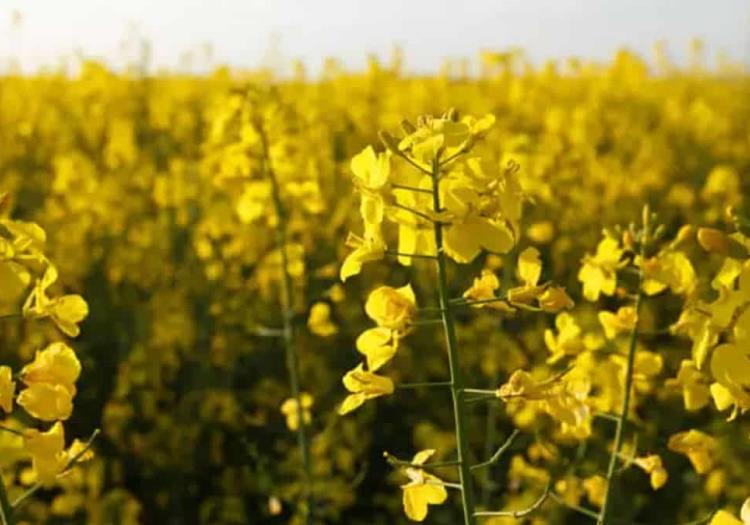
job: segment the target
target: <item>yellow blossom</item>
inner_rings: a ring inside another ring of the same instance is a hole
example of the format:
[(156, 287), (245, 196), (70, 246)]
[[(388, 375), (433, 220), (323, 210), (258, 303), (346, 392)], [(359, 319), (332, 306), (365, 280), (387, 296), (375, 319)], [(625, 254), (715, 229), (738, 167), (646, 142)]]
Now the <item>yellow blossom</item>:
[(588, 500), (594, 505), (601, 508), (605, 498), (607, 487), (607, 481), (602, 475), (595, 475), (587, 478), (583, 481), (583, 487), (586, 492)]
[(681, 388), (684, 401), (685, 408), (690, 411), (699, 410), (708, 404), (710, 397), (709, 386), (704, 375), (696, 368), (693, 360), (681, 360), (680, 369), (676, 378), (667, 380), (665, 384), (668, 388)]
[(547, 361), (550, 363), (554, 363), (567, 356), (573, 356), (582, 352), (585, 348), (584, 342), (581, 337), (581, 329), (573, 316), (565, 311), (556, 316), (555, 323), (557, 334), (553, 330), (547, 329), (544, 333), (544, 340), (547, 347), (551, 354)]
[(68, 419), (72, 413), (73, 407), (73, 397), (70, 391), (60, 384), (42, 383), (33, 383), (19, 393), (17, 403), (21, 406), (31, 415), (44, 421), (55, 421)]
[[(404, 471), (410, 481), (406, 484), (401, 486), (403, 493), (403, 505), (406, 516), (411, 520), (421, 522), (427, 517), (429, 505), (438, 505), (444, 503), (447, 498), (447, 491), (438, 477), (428, 473), (418, 467), (406, 467)], [(414, 465), (423, 465), (436, 451), (430, 449), (418, 452), (410, 462)]]
[(386, 328), (377, 327), (366, 330), (357, 338), (356, 345), (358, 351), (366, 356), (368, 371), (375, 372), (394, 357), (398, 348), (398, 334), (396, 331)]
[(407, 285), (397, 289), (387, 286), (378, 287), (369, 294), (365, 307), (366, 314), (377, 323), (379, 327), (388, 328), (402, 332), (408, 330), (416, 314), (416, 299), (411, 285)]
[(47, 289), (56, 281), (58, 276), (56, 268), (50, 264), (47, 268), (42, 278), (38, 280), (32, 292), (29, 296), (23, 308), (24, 315), (36, 318), (51, 318), (61, 331), (71, 337), (75, 337), (81, 332), (78, 324), (88, 316), (89, 310), (86, 301), (79, 295), (66, 295), (50, 299), (47, 295)]
[(392, 394), (394, 390), (394, 385), (391, 379), (387, 377), (377, 375), (372, 372), (364, 370), (363, 365), (361, 364), (354, 369), (347, 372), (343, 379), (343, 384), (350, 393), (339, 408), (337, 413), (344, 415), (358, 408), (366, 401), (380, 396)]
[(280, 408), (281, 413), (285, 416), (287, 426), (290, 430), (295, 431), (299, 429), (299, 413), (298, 407), (300, 404), (301, 406), (302, 417), (305, 425), (308, 425), (311, 421), (311, 408), (313, 404), (313, 396), (306, 392), (301, 392), (299, 398), (299, 405), (297, 398), (289, 398), (284, 401)]
[(316, 335), (323, 337), (328, 337), (337, 333), (339, 328), (332, 322), (330, 315), (331, 313), (331, 308), (329, 304), (325, 302), (317, 302), (311, 307), (307, 323), (309, 330)]
[(675, 434), (670, 437), (668, 443), (668, 448), (673, 451), (686, 455), (692, 464), (697, 473), (704, 474), (711, 470), (714, 464), (714, 451), (716, 447), (716, 440), (711, 436), (695, 429)]
[(655, 454), (634, 458), (633, 463), (650, 475), (650, 482), (653, 489), (656, 490), (660, 489), (668, 481), (668, 473), (664, 467), (660, 456)]
[(615, 315), (607, 310), (599, 312), (598, 317), (601, 324), (604, 329), (607, 339), (614, 339), (620, 332), (627, 332), (631, 330), (635, 327), (637, 320), (636, 312), (634, 307), (626, 306), (619, 308)]
[(617, 240), (606, 235), (598, 245), (594, 256), (588, 256), (584, 258), (584, 263), (578, 274), (578, 280), (583, 283), (583, 293), (585, 298), (590, 301), (596, 301), (602, 293), (608, 296), (614, 295), (617, 284), (617, 272), (623, 252)]

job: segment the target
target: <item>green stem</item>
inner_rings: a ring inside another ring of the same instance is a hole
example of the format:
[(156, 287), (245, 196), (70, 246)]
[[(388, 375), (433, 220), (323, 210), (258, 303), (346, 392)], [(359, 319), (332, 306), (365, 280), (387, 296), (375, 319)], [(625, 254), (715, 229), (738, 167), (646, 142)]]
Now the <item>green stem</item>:
[(15, 525), (16, 521), (14, 516), (13, 509), (9, 500), (4, 482), (0, 477), (0, 519), (3, 525)]
[[(442, 316), (449, 363), (455, 430), (457, 445), (457, 459), (459, 463), (459, 474), (460, 484), (463, 488), (461, 494), (465, 525), (474, 525), (476, 521), (474, 514), (475, 503), (473, 482), (468, 459), (469, 450), (468, 433), (464, 403), (463, 379), (460, 364), (452, 308), (450, 302), (447, 273), (447, 262), (443, 245), (443, 224), (439, 222), (434, 222), (435, 243), (437, 252), (436, 266), (438, 277), (439, 304), (442, 310)], [(441, 206), (439, 188), (439, 164), (437, 159), (433, 162), (431, 171), (433, 200), (433, 210), (436, 214), (441, 212)]]
[(404, 389), (432, 388), (435, 387), (450, 387), (452, 382), (414, 382), (412, 383), (402, 383), (397, 385), (397, 388)]
[(289, 378), (292, 397), (296, 400), (297, 418), (298, 424), (296, 433), (303, 464), (306, 503), (305, 510), (306, 524), (312, 525), (314, 501), (311, 488), (312, 480), (312, 474), (309, 444), (301, 399), (300, 378), (300, 362), (295, 343), (293, 297), (293, 282), (288, 270), (289, 257), (287, 250), (287, 220), (286, 211), (282, 201), (280, 186), (270, 161), (268, 140), (261, 122), (257, 126), (260, 135), (263, 152), (263, 168), (271, 183), (273, 205), (277, 216), (276, 243), (281, 256), (282, 276), (283, 339), (285, 348), (286, 362)]
[(488, 467), (493, 465), (498, 462), (503, 455), (508, 450), (519, 433), (519, 430), (514, 430), (511, 434), (506, 440), (495, 452), (488, 460), (478, 464), (471, 467), (471, 470), (476, 470)]
[(599, 515), (594, 511), (578, 505), (571, 504), (567, 502), (558, 496), (554, 492), (550, 492), (549, 497), (554, 500), (564, 507), (593, 519), (598, 519)]
[[(636, 321), (631, 331), (626, 365), (624, 391), (620, 413), (616, 416), (615, 423), (616, 427), (614, 441), (606, 476), (607, 486), (601, 510), (598, 517), (597, 525), (606, 525), (611, 510), (610, 501), (613, 491), (614, 480), (617, 468), (618, 460), (624, 439), (625, 424), (630, 410), (630, 400), (633, 381), (633, 374), (638, 335), (638, 325), (643, 296), (641, 289), (643, 275), (641, 270), (638, 275), (637, 286), (637, 292), (635, 300), (635, 307)], [(640, 249), (641, 261), (645, 259), (649, 228), (648, 222), (644, 221)]]

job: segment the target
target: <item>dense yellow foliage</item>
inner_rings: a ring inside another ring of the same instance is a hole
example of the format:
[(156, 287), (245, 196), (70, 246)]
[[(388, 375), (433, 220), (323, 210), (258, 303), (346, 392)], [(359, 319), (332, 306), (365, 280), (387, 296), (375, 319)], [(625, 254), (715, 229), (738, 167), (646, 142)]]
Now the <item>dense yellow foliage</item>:
[[(606, 65), (577, 61), (533, 67), (514, 53), (484, 53), (477, 78), (451, 73), (419, 78), (373, 60), (365, 73), (349, 73), (330, 62), (319, 79), (217, 71), (209, 76), (117, 74), (96, 63), (85, 63), (78, 75), (5, 76), (0, 81), (0, 196), (0, 270), (0, 468), (11, 501), (33, 487), (15, 509), (17, 523), (147, 524), (342, 523), (355, 525), (405, 523), (408, 518), (435, 523), (514, 523), (513, 511), (532, 523), (595, 523), (603, 507), (610, 523), (679, 523), (714, 515), (714, 523), (743, 523), (740, 508), (750, 492), (745, 465), (750, 463), (750, 222), (742, 208), (750, 185), (750, 78), (740, 67), (679, 69), (661, 59), (657, 68), (624, 51)], [(65, 436), (89, 436), (99, 427), (94, 454)]]

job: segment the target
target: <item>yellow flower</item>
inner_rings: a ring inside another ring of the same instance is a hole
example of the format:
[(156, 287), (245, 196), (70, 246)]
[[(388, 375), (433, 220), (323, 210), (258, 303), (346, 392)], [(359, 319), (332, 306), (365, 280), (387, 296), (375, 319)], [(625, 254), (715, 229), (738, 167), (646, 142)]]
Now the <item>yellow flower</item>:
[[(298, 430), (299, 426), (298, 400), (295, 398), (287, 398), (282, 404), (280, 408), (281, 413), (286, 417), (286, 423), (288, 428), (293, 431)], [(314, 402), (312, 395), (306, 392), (301, 392), (299, 398), (302, 409), (302, 417), (305, 425), (308, 425), (311, 421), (311, 412), (310, 410)]]
[(25, 384), (46, 383), (63, 385), (72, 395), (76, 392), (75, 383), (81, 374), (81, 365), (74, 351), (64, 343), (56, 342), (49, 345), (44, 349), (36, 353), (34, 361), (23, 368), (21, 372), (21, 378)]
[(332, 322), (330, 317), (331, 309), (330, 305), (325, 302), (317, 302), (311, 307), (307, 323), (309, 329), (312, 333), (322, 337), (328, 337), (337, 333), (339, 328)]
[(744, 522), (739, 520), (732, 515), (728, 512), (724, 510), (720, 510), (713, 515), (711, 520), (708, 525), (746, 525), (750, 522)]
[(352, 158), (350, 166), (355, 176), (355, 182), (358, 186), (368, 190), (378, 190), (384, 187), (388, 182), (390, 171), (390, 155), (388, 152), (377, 154), (372, 146), (368, 146), (358, 154)]
[(542, 221), (530, 225), (527, 229), (526, 234), (533, 242), (540, 244), (546, 244), (552, 241), (555, 229), (553, 223), (549, 221)]
[(514, 287), (508, 291), (508, 299), (510, 303), (518, 305), (530, 305), (533, 301), (537, 301), (542, 309), (549, 312), (557, 312), (564, 309), (572, 308), (574, 304), (572, 300), (567, 294), (564, 288), (558, 287), (550, 284), (538, 285), (542, 270), (542, 265), (539, 251), (533, 247), (529, 247), (519, 254), (517, 265), (517, 277), (522, 282), (522, 286)]
[(594, 256), (585, 256), (583, 265), (578, 274), (578, 280), (583, 283), (584, 288), (583, 293), (585, 298), (590, 301), (597, 301), (602, 293), (610, 297), (614, 294), (617, 284), (617, 272), (623, 252), (617, 240), (606, 235), (598, 245)]
[(586, 402), (590, 387), (589, 381), (568, 374), (562, 377), (554, 377), (545, 381), (537, 382), (528, 372), (521, 370), (516, 370), (511, 376), (508, 381), (497, 390), (497, 396), (504, 400), (510, 407), (514, 402), (527, 403), (532, 407), (541, 410), (560, 422), (563, 433), (579, 438), (586, 438), (591, 432), (591, 417), (590, 410)]
[(416, 314), (416, 299), (410, 284), (397, 289), (387, 286), (378, 287), (370, 293), (365, 305), (365, 310), (368, 316), (376, 322), (379, 327), (388, 328), (401, 332), (408, 330)]
[(77, 463), (89, 460), (93, 457), (93, 452), (88, 450), (84, 453), (85, 445), (78, 440), (74, 440), (69, 449), (65, 450), (65, 437), (63, 425), (58, 421), (46, 432), (42, 432), (35, 429), (27, 429), (24, 433), (24, 448), (27, 454), (31, 457), (33, 470), (37, 482), (45, 486), (51, 486), (64, 471), (75, 458)]
[(549, 329), (545, 330), (544, 335), (545, 344), (552, 355), (546, 360), (550, 363), (554, 363), (567, 356), (573, 356), (578, 354), (585, 350), (585, 346), (581, 336), (581, 329), (573, 316), (566, 312), (556, 315), (555, 324), (558, 333), (556, 335), (554, 331)]
[(535, 247), (528, 247), (519, 254), (517, 262), (517, 267), (516, 271), (518, 279), (523, 283), (522, 286), (513, 288), (508, 292), (509, 301), (513, 303), (525, 304), (529, 304), (543, 293), (544, 288), (537, 286), (542, 273), (542, 265), (540, 257), (540, 253)]
[(23, 308), (24, 315), (33, 318), (51, 318), (61, 331), (71, 337), (75, 337), (81, 332), (78, 324), (88, 316), (89, 310), (86, 301), (79, 295), (66, 295), (50, 299), (47, 295), (47, 289), (56, 281), (58, 276), (56, 268), (50, 264), (41, 279), (37, 279), (37, 283), (29, 296)]
[[(750, 409), (750, 394), (747, 389), (750, 385), (750, 347), (748, 347), (748, 340), (744, 340), (742, 344), (725, 343), (715, 348), (711, 356), (710, 369), (716, 385), (720, 385), (721, 389), (716, 391), (715, 396), (731, 398), (731, 404), (735, 405), (736, 409), (743, 411)], [(727, 408), (726, 403), (721, 404)], [(711, 392), (714, 393), (714, 387)]]
[(575, 305), (572, 299), (568, 295), (564, 288), (556, 286), (548, 286), (541, 295), (538, 297), (539, 305), (544, 311), (553, 313), (568, 309), (572, 309)]
[(660, 489), (668, 480), (668, 473), (664, 467), (660, 456), (654, 454), (648, 456), (638, 457), (633, 460), (633, 463), (650, 475), (650, 482), (653, 489), (656, 490)]
[(473, 305), (476, 309), (486, 307), (500, 310), (510, 313), (516, 311), (504, 301), (497, 299), (495, 293), (500, 287), (500, 281), (493, 271), (489, 269), (483, 269), (480, 277), (474, 278), (472, 286), (463, 293), (463, 298), (473, 301), (488, 301)]
[(19, 395), (17, 401), (28, 413), (37, 418), (46, 421), (64, 420), (70, 417), (73, 407), (72, 400), (76, 393), (75, 383), (81, 373), (81, 365), (72, 349), (62, 342), (56, 342), (37, 352), (34, 361), (23, 368), (20, 375), (22, 380), (27, 386)]
[(366, 356), (368, 370), (374, 372), (378, 370), (395, 356), (398, 348), (398, 333), (388, 328), (377, 327), (366, 330), (357, 338), (356, 347), (359, 352)]
[(16, 384), (12, 379), (12, 371), (10, 367), (4, 366), (0, 366), (0, 407), (8, 414), (12, 412), (13, 408), (13, 400), (15, 393)]
[[(427, 517), (429, 505), (438, 505), (444, 503), (447, 498), (447, 491), (439, 478), (426, 472), (422, 469), (414, 467), (407, 467), (404, 471), (410, 480), (407, 484), (401, 486), (403, 493), (403, 504), (405, 513), (410, 520), (421, 522)], [(418, 452), (410, 462), (415, 465), (423, 465), (436, 451), (430, 449)]]
[(742, 505), (740, 512), (740, 519), (738, 519), (733, 515), (727, 511), (723, 510), (720, 510), (713, 515), (712, 519), (708, 525), (750, 525), (750, 498), (747, 498)]
[(655, 295), (668, 288), (676, 295), (691, 295), (695, 289), (696, 283), (695, 270), (686, 255), (681, 252), (666, 250), (647, 260), (636, 259), (636, 263), (641, 266), (644, 274), (644, 280), (642, 286), (643, 291), (648, 295)]
[(38, 482), (48, 487), (54, 482), (58, 475), (62, 473), (68, 461), (68, 457), (64, 450), (65, 441), (64, 430), (61, 423), (57, 421), (46, 433), (33, 429), (25, 430), (24, 445), (26, 452), (32, 457), (32, 465)]
[(604, 329), (607, 339), (614, 339), (620, 333), (632, 330), (636, 326), (637, 318), (635, 308), (630, 306), (625, 306), (619, 308), (616, 314), (606, 311), (599, 312), (598, 317), (600, 322)]
[(394, 385), (391, 379), (387, 377), (377, 375), (369, 371), (365, 371), (361, 363), (355, 369), (351, 370), (344, 376), (343, 381), (344, 386), (351, 394), (347, 396), (338, 410), (339, 415), (344, 415), (360, 407), (365, 401), (385, 395), (389, 395), (393, 393), (394, 389)]
[(363, 238), (351, 233), (347, 239), (346, 245), (355, 249), (345, 259), (340, 270), (340, 278), (343, 283), (349, 278), (360, 273), (363, 265), (368, 262), (374, 262), (383, 258), (386, 250), (386, 246), (380, 233), (373, 231), (372, 235), (367, 235)]
[(671, 436), (668, 442), (668, 448), (673, 451), (686, 455), (692, 464), (697, 473), (704, 474), (711, 470), (714, 464), (714, 451), (716, 447), (716, 441), (713, 437), (698, 430), (692, 429), (688, 431), (675, 434)]
[(458, 263), (468, 263), (472, 261), (484, 250), (493, 253), (506, 253), (515, 245), (515, 236), (513, 232), (504, 221), (486, 217), (476, 216), (469, 216), (463, 219), (451, 221), (451, 225), (445, 228), (443, 240), (446, 254)]
[(681, 360), (680, 369), (676, 378), (667, 380), (665, 384), (666, 388), (681, 388), (683, 396), (685, 408), (689, 411), (695, 411), (700, 409), (707, 405), (710, 399), (709, 387), (703, 374), (695, 366), (693, 360)]
[(72, 413), (73, 407), (73, 397), (70, 391), (60, 384), (42, 383), (33, 383), (19, 393), (17, 403), (25, 409), (32, 416), (45, 421), (56, 421), (68, 419)]
[(607, 481), (602, 475), (595, 475), (587, 478), (583, 481), (583, 487), (586, 492), (588, 500), (594, 505), (600, 508), (602, 507), (605, 498), (607, 487)]

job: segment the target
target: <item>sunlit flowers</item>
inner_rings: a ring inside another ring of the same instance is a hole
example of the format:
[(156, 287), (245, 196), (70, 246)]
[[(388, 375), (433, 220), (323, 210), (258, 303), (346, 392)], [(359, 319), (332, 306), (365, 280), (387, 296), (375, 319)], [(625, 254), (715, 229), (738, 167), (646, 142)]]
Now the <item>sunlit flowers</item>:
[(365, 370), (361, 363), (354, 369), (349, 371), (343, 378), (343, 383), (345, 387), (350, 393), (339, 407), (338, 412), (340, 415), (344, 415), (358, 408), (367, 401), (382, 396), (392, 394), (394, 390), (394, 385), (391, 379), (387, 377), (376, 375), (375, 373)]
[(24, 448), (31, 458), (33, 467), (37, 482), (45, 486), (53, 484), (59, 476), (72, 466), (73, 461), (80, 462), (90, 459), (93, 455), (80, 441), (75, 440), (68, 449), (65, 449), (65, 436), (62, 423), (56, 422), (48, 431), (44, 432), (33, 429), (26, 430), (24, 434)]
[(655, 454), (633, 458), (633, 463), (649, 475), (651, 485), (654, 490), (658, 490), (665, 485), (668, 479), (668, 473), (664, 467), (660, 456)]
[(287, 426), (290, 430), (295, 431), (300, 427), (300, 414), (305, 425), (307, 425), (312, 421), (311, 409), (314, 401), (312, 396), (307, 392), (303, 392), (299, 394), (299, 399), (295, 398), (289, 398), (284, 401), (280, 408), (281, 413), (285, 416)]
[(42, 277), (38, 280), (23, 309), (24, 315), (34, 318), (42, 318), (49, 317), (58, 327), (62, 332), (71, 337), (75, 337), (81, 332), (78, 324), (86, 318), (89, 312), (87, 302), (80, 295), (65, 295), (54, 298), (48, 298), (47, 289), (56, 281), (58, 276), (56, 268), (50, 264)]
[(69, 418), (72, 412), (73, 406), (72, 402), (76, 392), (75, 383), (80, 375), (81, 365), (72, 349), (61, 342), (52, 344), (37, 353), (34, 361), (25, 367), (21, 372), (21, 379), (27, 387), (18, 395), (17, 403), (33, 416), (46, 421), (64, 420)]
[(429, 505), (438, 505), (444, 503), (447, 498), (447, 491), (438, 477), (431, 474), (420, 468), (428, 459), (434, 455), (435, 450), (430, 449), (420, 451), (413, 457), (411, 464), (416, 466), (408, 466), (403, 469), (404, 474), (409, 478), (409, 482), (401, 486), (403, 493), (403, 505), (406, 516), (411, 520), (421, 522), (427, 517)]
[(714, 455), (717, 444), (713, 437), (698, 430), (692, 429), (687, 431), (675, 434), (670, 437), (668, 443), (668, 448), (673, 451), (683, 454), (689, 459), (696, 472), (700, 474), (704, 474), (711, 470), (715, 462)]
[(582, 266), (578, 274), (578, 279), (583, 285), (583, 296), (590, 301), (597, 301), (601, 294), (612, 296), (617, 286), (617, 272), (621, 265), (621, 258), (624, 252), (617, 239), (606, 235), (598, 245), (594, 256), (588, 255), (584, 258)]
[(387, 286), (378, 287), (369, 294), (365, 307), (366, 314), (380, 327), (402, 332), (408, 329), (416, 314), (416, 299), (410, 284), (397, 289)]

